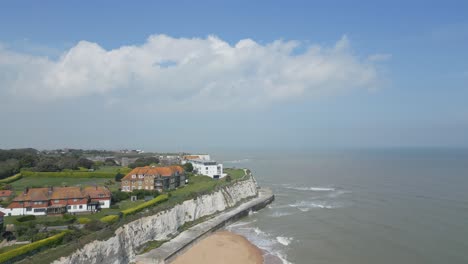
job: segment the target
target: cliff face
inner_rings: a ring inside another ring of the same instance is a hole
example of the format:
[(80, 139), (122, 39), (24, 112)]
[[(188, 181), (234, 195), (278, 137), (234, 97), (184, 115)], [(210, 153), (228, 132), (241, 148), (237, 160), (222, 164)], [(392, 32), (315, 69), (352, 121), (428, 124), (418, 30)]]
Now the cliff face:
[(238, 202), (243, 199), (252, 197), (257, 194), (257, 187), (255, 181), (251, 179), (239, 182), (208, 195), (201, 196), (196, 199), (186, 201), (164, 212), (142, 218), (129, 223), (116, 230), (114, 236), (105, 241), (94, 241), (86, 245), (69, 256), (59, 259), (52, 263), (57, 264), (100, 263), (98, 264), (115, 263), (127, 263), (135, 261), (135, 249), (149, 241), (156, 240), (163, 240), (168, 239), (168, 235), (177, 233), (177, 229), (185, 223), (199, 219), (200, 217), (207, 216), (234, 206)]

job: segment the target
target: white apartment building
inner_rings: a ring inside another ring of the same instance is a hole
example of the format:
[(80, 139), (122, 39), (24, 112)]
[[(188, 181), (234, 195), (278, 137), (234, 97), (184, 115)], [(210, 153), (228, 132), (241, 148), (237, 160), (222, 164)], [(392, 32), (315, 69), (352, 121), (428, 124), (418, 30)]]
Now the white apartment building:
[(192, 163), (194, 172), (200, 174), (208, 176), (212, 178), (217, 179), (221, 178), (225, 176), (223, 173), (223, 165), (219, 164), (215, 161), (211, 160), (194, 159), (192, 160), (187, 161), (191, 163)]

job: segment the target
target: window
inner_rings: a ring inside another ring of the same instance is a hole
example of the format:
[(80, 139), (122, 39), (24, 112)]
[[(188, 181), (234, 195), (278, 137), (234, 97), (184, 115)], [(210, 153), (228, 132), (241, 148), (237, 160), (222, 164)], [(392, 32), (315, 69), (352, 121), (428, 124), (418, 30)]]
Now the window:
[(68, 204), (67, 209), (71, 209), (71, 206), (69, 205)]
[(79, 205), (79, 209), (82, 209), (84, 207), (81, 205)]
[(72, 200), (75, 202), (78, 200), (76, 198)]
[(29, 207), (25, 209), (27, 210), (25, 211), (29, 211), (28, 212), (32, 210), (31, 207)]
[(73, 209), (76, 209), (76, 205), (73, 205)]
[(98, 197), (102, 198), (102, 197), (106, 196), (105, 195), (101, 193), (97, 195), (99, 196)]
[(132, 175), (132, 178), (136, 178), (136, 175)]
[(36, 208), (38, 209), (34, 209), (34, 211), (35, 213), (40, 212), (44, 212), (47, 210), (44, 208)]
[(59, 203), (59, 200), (54, 200), (54, 203)]

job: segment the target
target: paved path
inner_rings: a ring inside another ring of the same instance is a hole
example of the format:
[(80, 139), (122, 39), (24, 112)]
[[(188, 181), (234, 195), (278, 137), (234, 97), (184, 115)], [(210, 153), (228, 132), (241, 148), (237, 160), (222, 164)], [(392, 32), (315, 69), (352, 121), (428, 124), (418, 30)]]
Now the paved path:
[(161, 247), (152, 250), (136, 257), (136, 263), (140, 264), (155, 263), (161, 264), (165, 263), (169, 263), (178, 255), (190, 248), (193, 243), (214, 231), (225, 226), (225, 225), (235, 221), (241, 217), (247, 215), (250, 210), (259, 210), (274, 200), (274, 195), (270, 189), (260, 188), (258, 197), (252, 199), (234, 208), (224, 212), (208, 220), (190, 228), (180, 234), (168, 242), (164, 243)]

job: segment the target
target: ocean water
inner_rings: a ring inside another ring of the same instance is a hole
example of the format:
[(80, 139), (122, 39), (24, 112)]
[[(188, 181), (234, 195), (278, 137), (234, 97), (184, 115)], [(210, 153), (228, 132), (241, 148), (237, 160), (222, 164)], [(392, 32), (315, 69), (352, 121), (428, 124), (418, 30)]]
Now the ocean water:
[(225, 166), (246, 167), (251, 168), (259, 184), (273, 189), (277, 200), (267, 208), (252, 214), (226, 228), (245, 236), (265, 252), (265, 263), (309, 263), (314, 264), (361, 263), (468, 263), (468, 150), (404, 149), (382, 150), (308, 151), (245, 151), (217, 153), (213, 157), (224, 162)]

